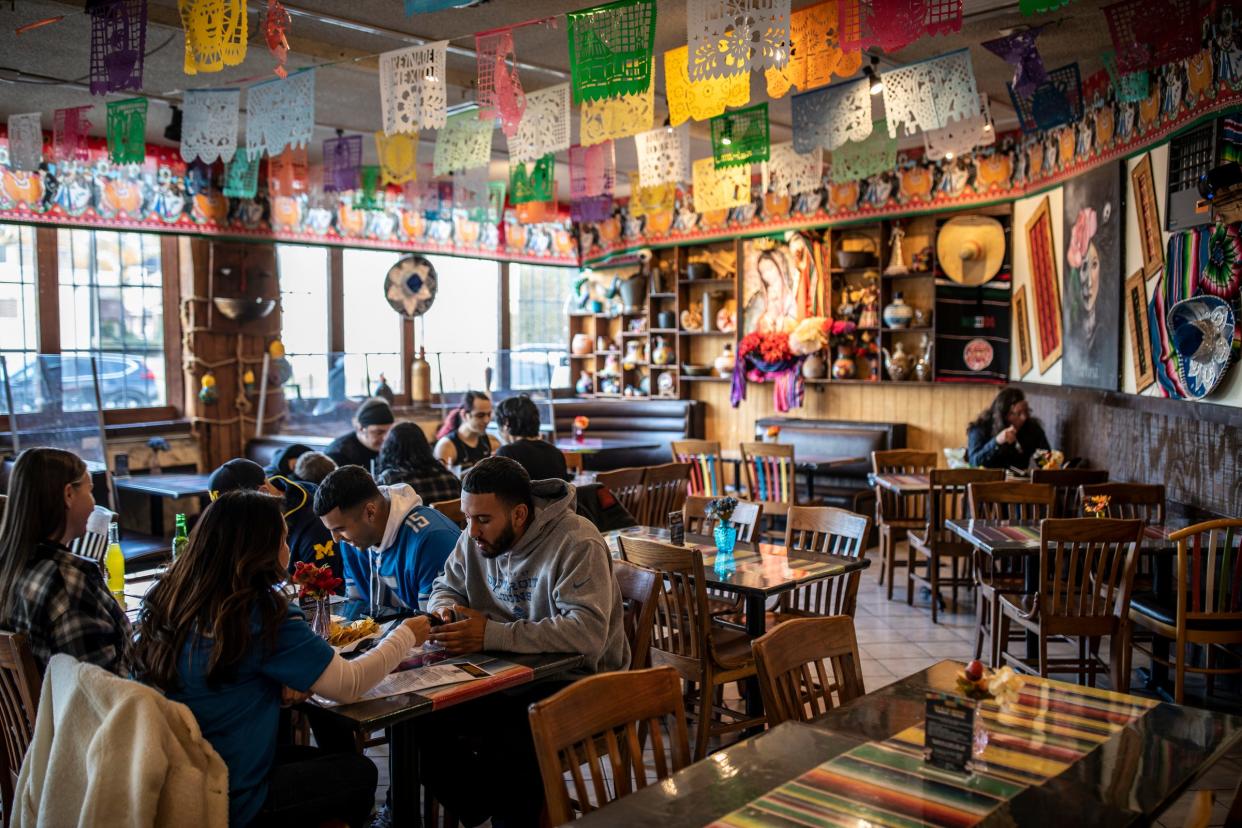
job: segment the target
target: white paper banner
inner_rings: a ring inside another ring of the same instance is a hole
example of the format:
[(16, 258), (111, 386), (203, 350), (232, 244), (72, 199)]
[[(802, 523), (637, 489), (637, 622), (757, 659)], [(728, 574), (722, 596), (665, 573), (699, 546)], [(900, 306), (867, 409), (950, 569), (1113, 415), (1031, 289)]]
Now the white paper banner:
[(979, 115), (958, 121), (938, 130), (930, 130), (923, 133), (926, 155), (931, 161), (961, 156), (979, 147), (995, 144), (995, 130), (992, 123), (988, 97), (984, 92), (979, 95), (981, 111)]
[(22, 171), (36, 171), (43, 159), (43, 136), (41, 128), (41, 113), (10, 114), (8, 123), (9, 164), (12, 169)]
[(287, 146), (299, 147), (307, 145), (312, 137), (314, 125), (314, 105), (315, 71), (311, 69), (291, 74), (288, 78), (269, 81), (249, 87), (247, 94), (247, 113), (246, 132), (247, 148), (251, 155), (265, 153), (278, 156)]
[(387, 52), (380, 55), (378, 73), (381, 96), (381, 116), (385, 134), (415, 132), (421, 129), (439, 129), (445, 127), (447, 102), (445, 70), (445, 57), (447, 41), (433, 43)]
[(570, 83), (566, 83), (526, 93), (526, 106), (516, 134), (509, 140), (510, 162), (515, 163), (532, 162), (547, 154), (568, 150), (571, 142), (570, 111)]
[(792, 143), (783, 143), (770, 146), (770, 159), (762, 165), (763, 190), (781, 196), (793, 196), (813, 191), (822, 185), (823, 160), (821, 147), (815, 147), (810, 153), (802, 154), (797, 152)]
[(897, 124), (902, 123), (905, 135), (913, 135), (917, 131), (943, 128), (952, 121), (972, 117), (979, 114), (979, 98), (968, 49), (961, 50), (882, 73), (884, 103), (890, 137), (898, 137)]
[(689, 53), (688, 71), (691, 81), (784, 65), (789, 57), (791, 0), (688, 0), (686, 6)]
[(189, 90), (184, 94), (182, 137), (180, 147), (181, 157), (188, 162), (198, 159), (210, 164), (217, 160), (230, 161), (236, 152), (239, 122), (240, 89), (226, 89), (222, 90)]
[(495, 122), (479, 120), (477, 109), (472, 108), (447, 118), (445, 127), (438, 131), (434, 154), (434, 175), (438, 176), (487, 165), (490, 160), (492, 136)]
[(688, 124), (683, 124), (677, 127), (661, 127), (634, 136), (638, 155), (640, 184), (644, 188), (669, 183), (677, 184), (687, 182), (690, 178), (690, 140)]
[(865, 77), (798, 94), (792, 97), (793, 145), (797, 152), (808, 153), (819, 146), (831, 151), (850, 141), (857, 142), (865, 140), (870, 136), (873, 122), (870, 83)]

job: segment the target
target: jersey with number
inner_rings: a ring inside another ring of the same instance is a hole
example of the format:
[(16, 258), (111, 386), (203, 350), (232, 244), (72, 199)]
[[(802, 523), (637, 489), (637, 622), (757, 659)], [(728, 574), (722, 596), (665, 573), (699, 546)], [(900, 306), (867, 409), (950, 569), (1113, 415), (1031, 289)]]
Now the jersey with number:
[(394, 609), (424, 609), (434, 581), (439, 575), (461, 532), (460, 528), (442, 513), (421, 504), (412, 508), (406, 515), (391, 545), (383, 549), (362, 550), (343, 542), (339, 545), (344, 567), (347, 596), (372, 603), (373, 590), (376, 605)]

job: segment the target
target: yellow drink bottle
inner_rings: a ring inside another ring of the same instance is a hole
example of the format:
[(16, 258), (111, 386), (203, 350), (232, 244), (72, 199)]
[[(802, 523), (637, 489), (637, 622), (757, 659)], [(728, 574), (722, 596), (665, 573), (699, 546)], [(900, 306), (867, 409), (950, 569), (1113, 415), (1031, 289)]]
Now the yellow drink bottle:
[(125, 607), (124, 588), (124, 558), (119, 539), (119, 527), (114, 521), (109, 528), (109, 540), (104, 561), (108, 587), (121, 606)]

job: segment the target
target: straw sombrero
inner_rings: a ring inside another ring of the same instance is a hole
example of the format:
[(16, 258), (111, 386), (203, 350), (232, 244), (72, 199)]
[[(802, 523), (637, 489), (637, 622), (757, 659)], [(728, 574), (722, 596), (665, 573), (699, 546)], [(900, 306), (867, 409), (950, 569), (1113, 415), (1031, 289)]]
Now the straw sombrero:
[(1004, 261), (1005, 247), (1004, 229), (1000, 222), (990, 217), (973, 215), (955, 217), (947, 222), (940, 228), (937, 240), (937, 251), (938, 263), (950, 280), (966, 286), (981, 285), (991, 280), (999, 270)]

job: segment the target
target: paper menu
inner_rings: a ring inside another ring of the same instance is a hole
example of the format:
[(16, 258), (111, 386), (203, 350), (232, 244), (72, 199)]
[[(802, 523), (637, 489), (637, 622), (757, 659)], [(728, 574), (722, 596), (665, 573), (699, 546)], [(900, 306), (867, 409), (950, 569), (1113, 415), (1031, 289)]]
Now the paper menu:
[[(489, 676), (487, 671), (473, 664), (439, 664), (391, 673), (370, 690), (360, 696), (356, 701), (374, 700), (402, 694), (420, 692), (443, 686), (471, 681)], [(339, 703), (316, 696), (315, 700), (324, 707), (338, 706)]]

